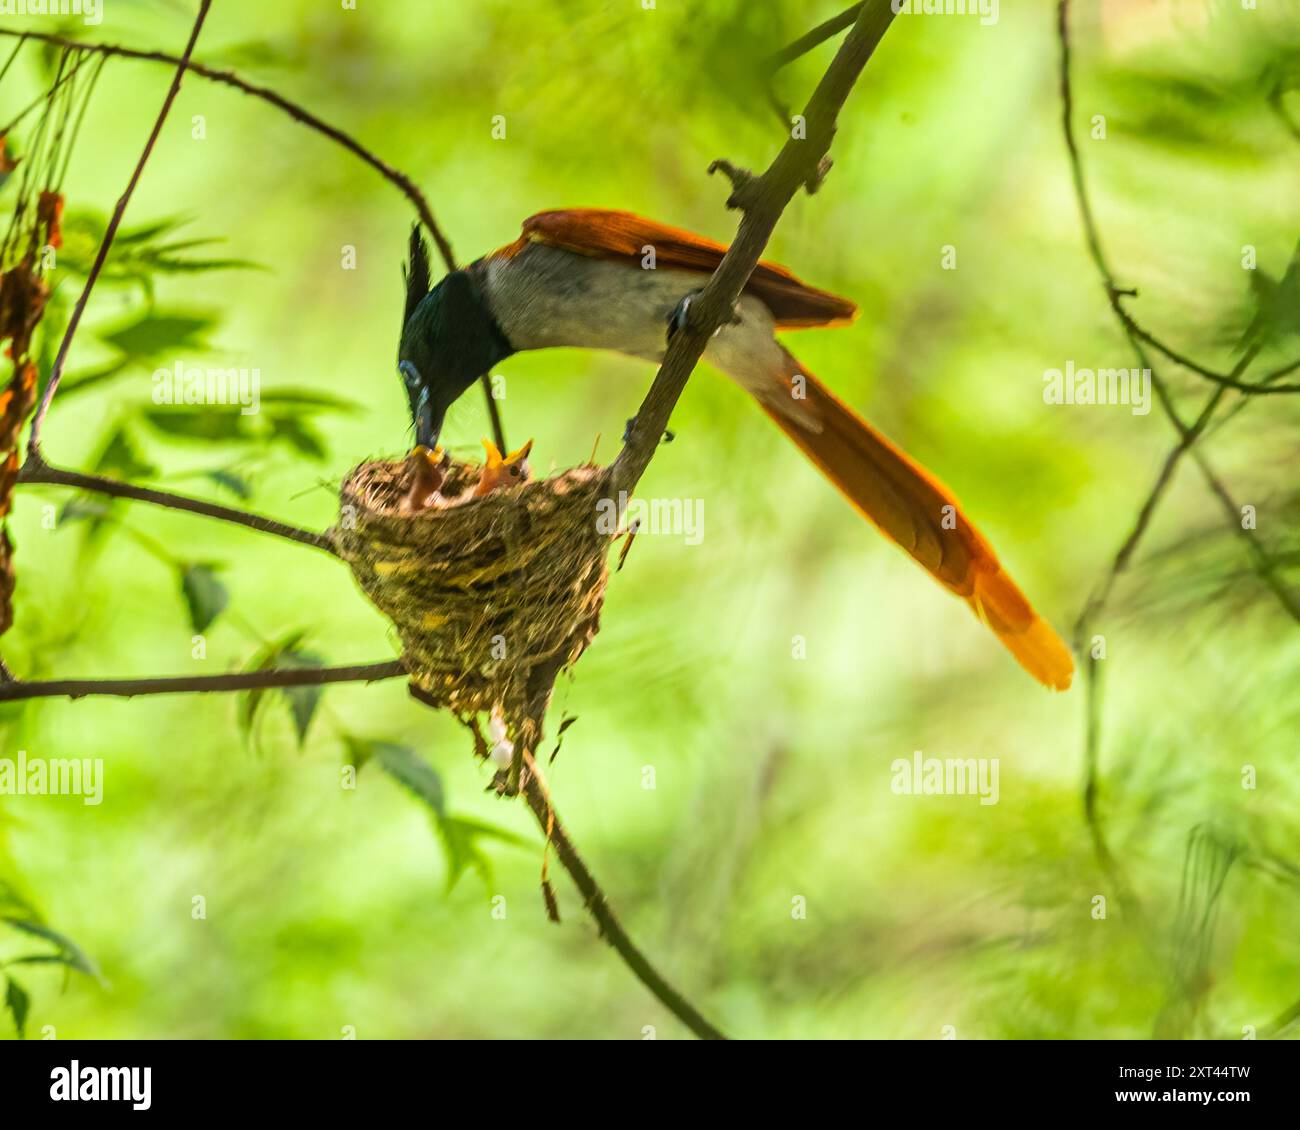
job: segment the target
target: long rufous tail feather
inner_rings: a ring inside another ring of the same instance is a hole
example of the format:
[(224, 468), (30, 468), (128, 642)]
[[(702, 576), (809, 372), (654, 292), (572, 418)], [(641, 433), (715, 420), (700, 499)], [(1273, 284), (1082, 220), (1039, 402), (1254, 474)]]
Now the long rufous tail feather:
[(1074, 668), (1070, 652), (1050, 624), (1040, 617), (1004, 570), (992, 548), (966, 516), (952, 493), (938, 480), (870, 426), (785, 351), (789, 371), (774, 377), (772, 391), (755, 390), (763, 408), (857, 509), (952, 592), (966, 600), (977, 616), (993, 631), (1026, 671), (1051, 689), (1064, 690), (1070, 686)]

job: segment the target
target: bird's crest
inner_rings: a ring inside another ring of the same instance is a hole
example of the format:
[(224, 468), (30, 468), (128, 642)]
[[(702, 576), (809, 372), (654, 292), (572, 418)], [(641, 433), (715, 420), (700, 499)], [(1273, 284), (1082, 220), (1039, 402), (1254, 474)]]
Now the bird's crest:
[(412, 226), (409, 247), (409, 265), (404, 269), (405, 295), (405, 308), (403, 320), (403, 331), (417, 307), (430, 290), (430, 270), (427, 244), (422, 236), (419, 222)]

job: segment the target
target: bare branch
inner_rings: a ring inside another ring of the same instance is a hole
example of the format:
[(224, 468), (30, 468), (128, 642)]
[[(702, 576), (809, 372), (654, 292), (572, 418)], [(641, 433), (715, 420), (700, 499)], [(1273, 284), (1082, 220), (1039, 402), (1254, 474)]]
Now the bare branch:
[(715, 162), (715, 167), (730, 172), (734, 187), (733, 200), (744, 212), (737, 236), (716, 271), (690, 305), (686, 326), (674, 333), (662, 364), (640, 408), (624, 448), (610, 468), (611, 495), (621, 490), (631, 493), (648, 466), (680, 395), (713, 334), (732, 317), (733, 308), (764, 250), (780, 216), (801, 186), (817, 184), (836, 128), (836, 118), (864, 66), (895, 17), (890, 0), (869, 0), (860, 10), (857, 20), (805, 108), (806, 138), (790, 137), (768, 170), (760, 176), (737, 177), (738, 170), (725, 162)]
[(781, 69), (854, 24), (865, 4), (859, 2), (827, 20), (767, 59), (766, 64), (773, 71)]
[(45, 461), (38, 449), (32, 446), (18, 477), (20, 484), (64, 486), (91, 491), (113, 497), (146, 502), (170, 509), (192, 513), (224, 521), (314, 547), (335, 554), (334, 546), (324, 534), (305, 530), (259, 515), (184, 495), (136, 486), (113, 479), (53, 467)]
[(138, 696), (198, 692), (231, 692), (259, 689), (324, 685), (352, 682), (368, 683), (406, 676), (405, 666), (398, 660), (359, 665), (321, 668), (291, 668), (191, 677), (185, 676), (138, 679), (78, 679), (35, 681), (0, 681), (0, 702), (53, 697), (76, 699), (89, 696), (105, 696), (129, 698)]
[(699, 1038), (709, 1040), (725, 1040), (726, 1036), (706, 1019), (693, 1005), (664, 978), (632, 940), (611, 908), (603, 891), (587, 867), (553, 809), (541, 772), (531, 754), (527, 758), (523, 791), (528, 804), (559, 859), (583, 897), (585, 907), (597, 924), (603, 939), (616, 950), (637, 978), (679, 1019)]
[(70, 316), (40, 403), (31, 423), (29, 446), (31, 451), (39, 451), (40, 430), (63, 373), (70, 347), (93, 289), (103, 267), (125, 212), (178, 93), (192, 53), (210, 8), (212, 0), (200, 0), (198, 14), (183, 54), (176, 61), (176, 71), (161, 108), (124, 192), (117, 202), (83, 289)]

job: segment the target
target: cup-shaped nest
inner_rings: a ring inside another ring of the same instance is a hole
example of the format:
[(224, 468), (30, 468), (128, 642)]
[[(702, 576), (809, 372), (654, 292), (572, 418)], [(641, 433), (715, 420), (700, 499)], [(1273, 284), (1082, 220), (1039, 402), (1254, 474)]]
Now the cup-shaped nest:
[(598, 505), (606, 484), (603, 470), (590, 464), (472, 498), (480, 467), (453, 461), (446, 468), (440, 497), (459, 501), (413, 510), (408, 501), (414, 474), (410, 461), (373, 461), (357, 466), (342, 485), (340, 518), (329, 534), (338, 553), (350, 566), (364, 592), (397, 628), (410, 678), (434, 701), (463, 717), (501, 705), (510, 718), (525, 708), (529, 674), (539, 667), (572, 665), (595, 635), (607, 581), (606, 555), (612, 539), (598, 521)]

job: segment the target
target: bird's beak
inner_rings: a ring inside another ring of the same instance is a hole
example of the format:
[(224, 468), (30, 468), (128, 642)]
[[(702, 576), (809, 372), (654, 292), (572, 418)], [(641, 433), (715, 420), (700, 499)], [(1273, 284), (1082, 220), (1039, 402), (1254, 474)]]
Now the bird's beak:
[(417, 445), (433, 450), (437, 447), (443, 421), (443, 412), (436, 411), (426, 392), (421, 397), (417, 408), (415, 422), (415, 437)]
[(432, 412), (429, 405), (425, 404), (420, 406), (415, 423), (415, 434), (416, 444), (432, 451), (437, 445), (439, 429), (434, 424)]
[(435, 410), (428, 387), (415, 365), (411, 361), (403, 360), (397, 364), (412, 402), (416, 444), (432, 451), (436, 448), (443, 421), (443, 412)]

